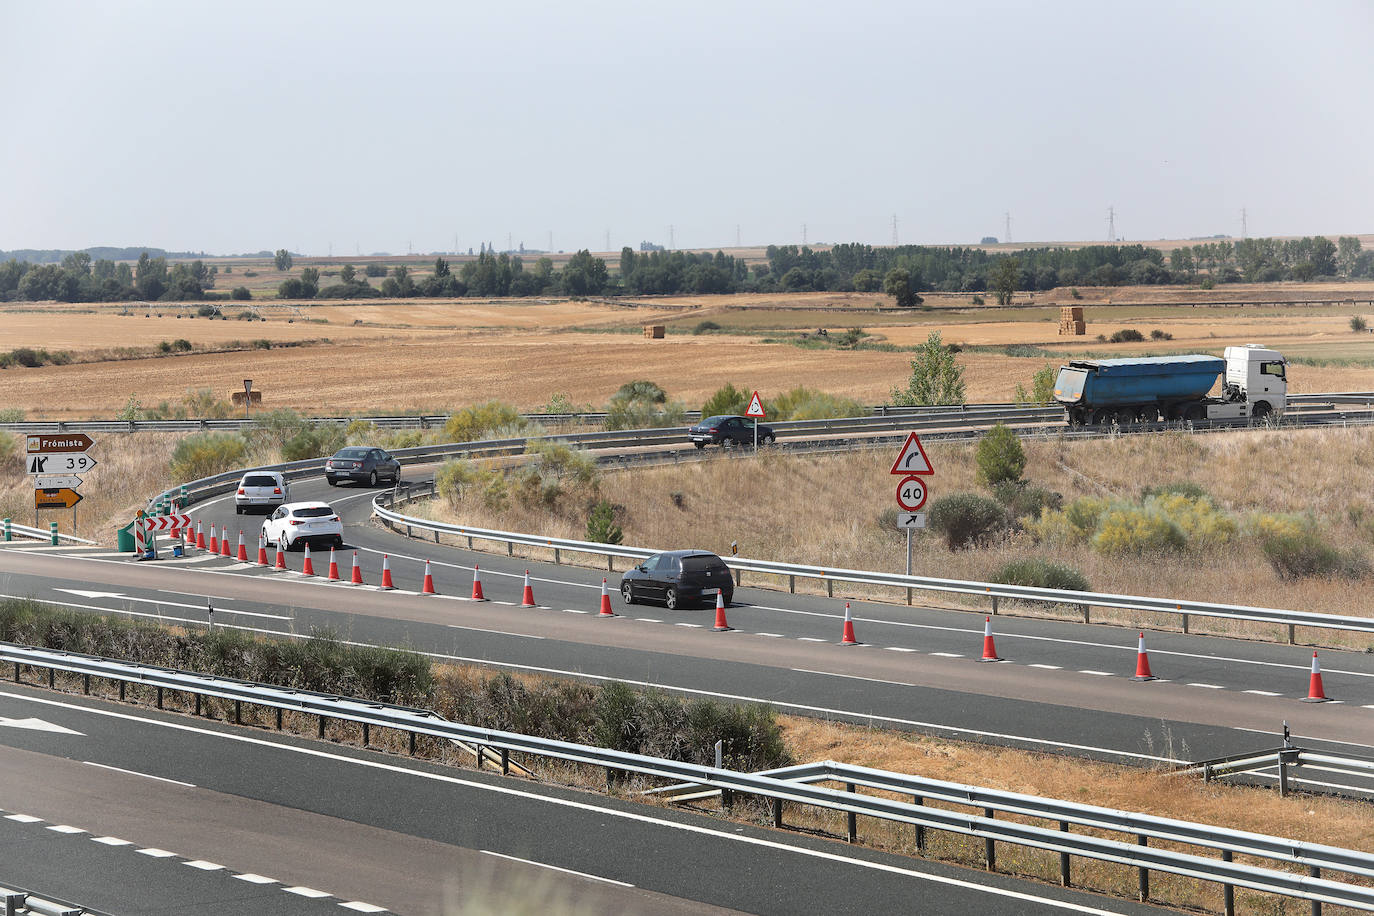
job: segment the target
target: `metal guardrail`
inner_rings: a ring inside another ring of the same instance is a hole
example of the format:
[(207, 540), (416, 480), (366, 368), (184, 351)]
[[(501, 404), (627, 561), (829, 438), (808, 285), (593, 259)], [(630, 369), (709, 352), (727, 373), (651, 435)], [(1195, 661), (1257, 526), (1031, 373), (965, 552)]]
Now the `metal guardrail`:
[[(11, 521), (8, 527), (13, 533), (21, 535), (27, 538), (49, 541), (54, 533), (49, 529), (40, 529), (22, 525)], [(59, 539), (76, 543), (94, 546), (97, 542), (59, 531), (55, 534)]]
[[(775, 823), (781, 823), (783, 802), (846, 813), (853, 837), (858, 815), (984, 839), (988, 868), (995, 869), (995, 843), (1007, 843), (1059, 853), (1061, 857), (1074, 856), (1128, 865), (1140, 869), (1142, 896), (1148, 898), (1148, 872), (1159, 871), (1222, 885), (1228, 899), (1234, 886), (1317, 902), (1374, 910), (1374, 887), (1320, 877), (1322, 870), (1363, 877), (1374, 876), (1374, 854), (1065, 801), (831, 763), (816, 764), (789, 772), (748, 773), (448, 722), (429, 711), (0, 642), (0, 662), (13, 664), (16, 681), (23, 666), (47, 669), (51, 687), (56, 670), (82, 675), (88, 692), (91, 676), (126, 684), (156, 688), (160, 707), (165, 689), (196, 695), (209, 696), (234, 701), (237, 721), (244, 703), (320, 717), (360, 724), (366, 745), (369, 727), (397, 729), (412, 736), (423, 735), (501, 750), (503, 760), (512, 752), (596, 767), (658, 779), (690, 783), (773, 801)], [(861, 786), (983, 810), (980, 815), (860, 793)], [(1221, 858), (1145, 845), (1150, 838), (1218, 852)], [(1070, 826), (1135, 835), (1131, 842), (1069, 831)], [(1057, 822), (1057, 829), (1005, 819), (1005, 814)], [(1235, 854), (1266, 859), (1272, 867), (1234, 863)], [(845, 782), (845, 792), (816, 784), (825, 781)]]
[[(1307, 766), (1342, 775), (1366, 779), (1374, 777), (1374, 760), (1318, 753), (1287, 744), (1272, 750), (1236, 754), (1189, 764), (1173, 771), (1178, 775), (1192, 776), (1201, 775), (1204, 781), (1251, 773), (1276, 767), (1280, 797), (1288, 795), (1291, 768)], [(1352, 792), (1369, 792), (1367, 787), (1344, 786)]]
[[(1289, 627), (1290, 642), (1297, 626), (1349, 631), (1374, 634), (1374, 619), (1351, 616), (1195, 601), (1179, 598), (1158, 598), (1011, 585), (809, 565), (728, 556), (724, 561), (737, 573), (752, 572), (787, 578), (790, 591), (794, 591), (797, 577), (825, 582), (830, 596), (835, 582), (884, 586), (910, 591), (916, 590), (980, 596), (990, 599), (992, 614), (998, 613), (1000, 599), (1031, 601), (1081, 607), (1085, 622), (1090, 622), (1090, 607), (1134, 610), (1183, 616), (1186, 633), (1188, 616), (1195, 616), (1263, 622)], [(388, 507), (399, 500), (394, 492), (375, 496), (372, 510), (389, 528), (404, 528), (409, 536), (416, 530), (459, 537), (467, 537), (469, 545), (478, 540), (546, 548), (555, 552), (555, 562), (560, 562), (562, 552), (642, 560), (659, 550), (465, 526), (405, 516)], [(412, 492), (409, 498), (417, 498), (423, 491)]]
[(94, 912), (82, 907), (40, 897), (28, 891), (0, 887), (0, 903), (4, 908), (4, 916), (29, 916), (34, 913), (38, 916), (97, 916)]

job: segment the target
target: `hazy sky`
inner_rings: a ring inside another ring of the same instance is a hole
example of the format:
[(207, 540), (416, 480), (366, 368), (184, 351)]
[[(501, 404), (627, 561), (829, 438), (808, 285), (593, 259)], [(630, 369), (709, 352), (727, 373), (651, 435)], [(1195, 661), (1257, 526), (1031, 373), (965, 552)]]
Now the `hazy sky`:
[(801, 243), (852, 241), (889, 244), (894, 213), (902, 243), (964, 243), (1004, 234), (1007, 211), (1014, 241), (1106, 239), (1108, 205), (1116, 207), (1118, 236), (1134, 240), (1240, 233), (1244, 207), (1250, 235), (1374, 232), (1374, 3), (1369, 0), (1084, 2), (655, 2), (75, 3), (0, 1), (0, 87), (8, 116), (0, 151), (0, 249), (142, 245), (225, 253), (286, 247), (309, 254), (465, 250), (486, 241), (563, 249), (637, 246), (642, 239), (699, 248), (743, 244)]

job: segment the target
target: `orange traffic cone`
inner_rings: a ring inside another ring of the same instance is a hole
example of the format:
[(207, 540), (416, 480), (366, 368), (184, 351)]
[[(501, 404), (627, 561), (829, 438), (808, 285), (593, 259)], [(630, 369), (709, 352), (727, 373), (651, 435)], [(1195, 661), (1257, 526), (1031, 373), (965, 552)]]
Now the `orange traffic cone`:
[(1309, 695), (1302, 701), (1311, 703), (1320, 702), (1327, 702), (1331, 699), (1325, 695), (1317, 652), (1314, 651), (1313, 655), (1309, 686)]
[(280, 539), (276, 545), (276, 552), (275, 569), (287, 569), (281, 542)]
[(202, 550), (206, 549), (206, 543), (201, 521), (197, 519), (196, 526), (196, 548)]
[(860, 645), (855, 636), (854, 627), (851, 613), (850, 604), (846, 601), (841, 645), (850, 646)]
[(997, 654), (991, 628), (990, 619), (990, 615), (985, 618), (985, 628), (982, 657), (977, 661), (984, 662), (998, 662), (1002, 660)]
[(236, 559), (240, 562), (247, 562), (248, 558), (243, 538), (243, 532), (240, 528), (239, 533)]
[(528, 569), (525, 573), (521, 607), (536, 607), (535, 603)]
[(223, 531), (224, 536), (221, 541), (221, 556), (228, 558), (232, 558), (231, 548), (228, 538), (227, 527)]
[(353, 556), (351, 579), (350, 584), (355, 585), (364, 585), (363, 581), (357, 553), (355, 550)]
[(1132, 679), (1134, 681), (1149, 681), (1157, 679), (1152, 673), (1150, 667), (1143, 632), (1140, 632), (1139, 637), (1137, 659), (1136, 673)]
[(304, 556), (302, 574), (308, 576), (314, 576), (315, 574), (311, 557), (309, 543), (307, 542), (304, 549)]
[(722, 593), (717, 592), (715, 623), (713, 629), (716, 631), (728, 631), (734, 629), (727, 624)]
[(474, 572), (473, 585), (471, 599), (475, 601), (485, 601), (480, 575), (479, 567), (474, 564)]
[(216, 535), (216, 528), (214, 524), (211, 524), (210, 528), (209, 545), (209, 550), (211, 554), (215, 554), (219, 553), (219, 548), (218, 539)]
[(257, 562), (257, 566), (265, 567), (269, 565), (266, 549), (266, 542), (265, 533), (260, 532), (258, 545)]
[(608, 593), (607, 583), (607, 579), (603, 577), (600, 600), (599, 612), (598, 616), (603, 617), (615, 616), (612, 609)]
[(327, 579), (333, 581), (338, 581), (340, 577), (335, 553), (335, 548), (331, 546), (329, 561)]
[(431, 571), (430, 561), (426, 560), (421, 595), (433, 595), (437, 594), (435, 589)]
[(380, 587), (384, 590), (394, 590), (394, 586), (389, 565), (389, 559), (388, 555), (384, 554), (382, 573), (382, 579)]

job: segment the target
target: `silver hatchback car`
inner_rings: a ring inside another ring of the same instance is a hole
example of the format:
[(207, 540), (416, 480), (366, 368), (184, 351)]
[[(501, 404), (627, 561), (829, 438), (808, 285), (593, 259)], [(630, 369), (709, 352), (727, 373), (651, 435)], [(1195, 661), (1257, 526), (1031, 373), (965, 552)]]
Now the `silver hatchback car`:
[(235, 494), (235, 502), (236, 514), (244, 514), (249, 508), (262, 507), (269, 510), (288, 502), (290, 493), (289, 486), (281, 473), (273, 471), (256, 471), (245, 474), (240, 481)]

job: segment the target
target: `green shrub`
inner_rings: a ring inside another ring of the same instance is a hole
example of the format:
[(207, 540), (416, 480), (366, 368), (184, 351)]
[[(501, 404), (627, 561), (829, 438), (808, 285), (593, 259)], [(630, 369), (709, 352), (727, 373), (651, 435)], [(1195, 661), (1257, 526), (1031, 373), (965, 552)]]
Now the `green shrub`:
[(1034, 485), (1022, 480), (1000, 481), (992, 486), (993, 495), (1016, 518), (1038, 519), (1047, 511), (1058, 510), (1062, 504), (1062, 494)]
[(476, 495), (487, 508), (497, 510), (505, 507), (508, 495), (504, 476), (498, 471), (480, 467), (468, 459), (456, 459), (445, 462), (436, 472), (435, 477), (437, 493), (455, 507), (467, 495)]
[(971, 299), (971, 304), (977, 306), (985, 305), (985, 301), (983, 297), (979, 295), (974, 295)]
[(1151, 340), (1172, 340), (1173, 336), (1171, 333), (1165, 332), (1160, 329), (1153, 329), (1150, 333)]
[(1011, 429), (999, 422), (980, 439), (975, 451), (977, 481), (990, 486), (1005, 481), (1015, 481), (1020, 479), (1026, 463), (1026, 457), (1018, 437)]
[(869, 408), (857, 400), (840, 397), (824, 392), (800, 386), (783, 393), (767, 405), (769, 417), (776, 420), (808, 420), (866, 416), (870, 414)]
[(166, 340), (162, 340), (158, 345), (158, 350), (163, 353), (170, 353), (172, 348), (170, 343)]
[(1040, 588), (1048, 588), (1081, 591), (1088, 591), (1090, 587), (1088, 581), (1078, 570), (1066, 565), (1051, 562), (1043, 558), (1030, 558), (1009, 562), (997, 568), (990, 576), (990, 580), (998, 583)]
[(20, 347), (11, 351), (11, 358), (15, 364), (28, 368), (38, 367), (43, 364), (44, 360), (39, 351), (26, 347)]
[(298, 413), (288, 409), (267, 410), (254, 413), (253, 424), (244, 431), (244, 436), (253, 450), (263, 454), (281, 450), (290, 439), (310, 424)]
[(251, 300), (252, 295), (249, 289), (244, 286), (237, 286), (231, 290), (231, 299), (239, 301)]
[(588, 540), (596, 543), (619, 544), (623, 542), (623, 529), (616, 522), (616, 514), (615, 507), (609, 502), (605, 500), (599, 500), (593, 507), (588, 517), (586, 528)]
[(1047, 364), (1033, 374), (1029, 393), (1019, 382), (1015, 389), (1014, 400), (1017, 405), (1049, 405), (1054, 403), (1054, 385), (1059, 371), (1052, 364)]
[(746, 393), (735, 388), (732, 383), (726, 383), (713, 394), (701, 407), (702, 418), (719, 415), (735, 415), (742, 414), (747, 405), (748, 397)]
[(664, 427), (684, 424), (686, 411), (681, 402), (669, 402), (665, 390), (654, 382), (647, 380), (636, 380), (623, 384), (612, 397), (608, 406), (605, 428), (611, 430)]
[(700, 322), (693, 328), (692, 333), (695, 335), (700, 335), (712, 331), (720, 330), (722, 325), (710, 320), (705, 320)]
[(462, 409), (450, 416), (444, 427), (445, 441), (454, 442), (474, 441), (485, 437), (490, 431), (500, 428), (515, 428), (523, 430), (531, 425), (513, 406), (493, 400)]
[(0, 460), (7, 461), (14, 457), (18, 457), (19, 447), (19, 437), (6, 430), (0, 430)]
[(232, 433), (199, 433), (187, 437), (178, 442), (170, 461), (170, 470), (175, 482), (183, 482), (223, 473), (243, 465), (247, 455), (247, 445), (242, 436)]
[(233, 411), (233, 406), (227, 401), (216, 397), (211, 388), (200, 388), (198, 389), (188, 389), (182, 400), (188, 415), (194, 418), (217, 419), (228, 418)]
[(1209, 498), (1205, 489), (1200, 485), (1191, 481), (1179, 481), (1164, 484), (1148, 486), (1142, 489), (1141, 494), (1142, 501), (1153, 496), (1174, 495), (1179, 495), (1195, 500)]
[(1112, 343), (1135, 342), (1140, 342), (1145, 340), (1144, 334), (1134, 329), (1122, 329), (1113, 333), (1108, 340)]
[(1217, 509), (1206, 496), (1192, 497), (1178, 493), (1166, 493), (1150, 497), (1145, 501), (1145, 506), (1156, 510), (1181, 529), (1190, 548), (1201, 550), (1214, 549), (1231, 543), (1236, 537), (1239, 526), (1231, 516)]
[(203, 304), (198, 307), (195, 314), (200, 317), (210, 317), (217, 313), (217, 307), (212, 305)]
[(1352, 316), (1349, 323), (1350, 327), (1353, 332), (1361, 332), (1367, 330), (1367, 322), (1362, 316)]
[(24, 410), (20, 408), (4, 408), (0, 410), (0, 423), (16, 423), (25, 421), (26, 414)]
[(1107, 510), (1100, 518), (1097, 531), (1092, 538), (1093, 549), (1108, 555), (1151, 555), (1182, 551), (1187, 545), (1186, 535), (1180, 526), (1156, 509), (1136, 506), (1116, 506)]
[(1282, 580), (1295, 580), (1309, 578), (1338, 578), (1357, 580), (1367, 577), (1370, 572), (1369, 562), (1362, 553), (1354, 549), (1342, 550), (1328, 543), (1311, 526), (1304, 526), (1296, 530), (1272, 530), (1260, 536), (1260, 546), (1271, 566)]
[(303, 428), (282, 445), (281, 452), (283, 461), (297, 461), (328, 456), (333, 454), (344, 446), (346, 440), (343, 429), (332, 425), (322, 425)]
[(931, 504), (928, 520), (931, 529), (945, 538), (948, 548), (954, 550), (986, 543), (1008, 528), (1007, 512), (997, 502), (977, 494), (969, 493), (956, 493), (936, 500)]
[(251, 342), (252, 349), (270, 350), (273, 345), (271, 341), (267, 339), (257, 339)]
[(177, 339), (172, 342), (171, 347), (172, 350), (178, 352), (187, 352), (193, 350), (193, 346), (187, 339)]

